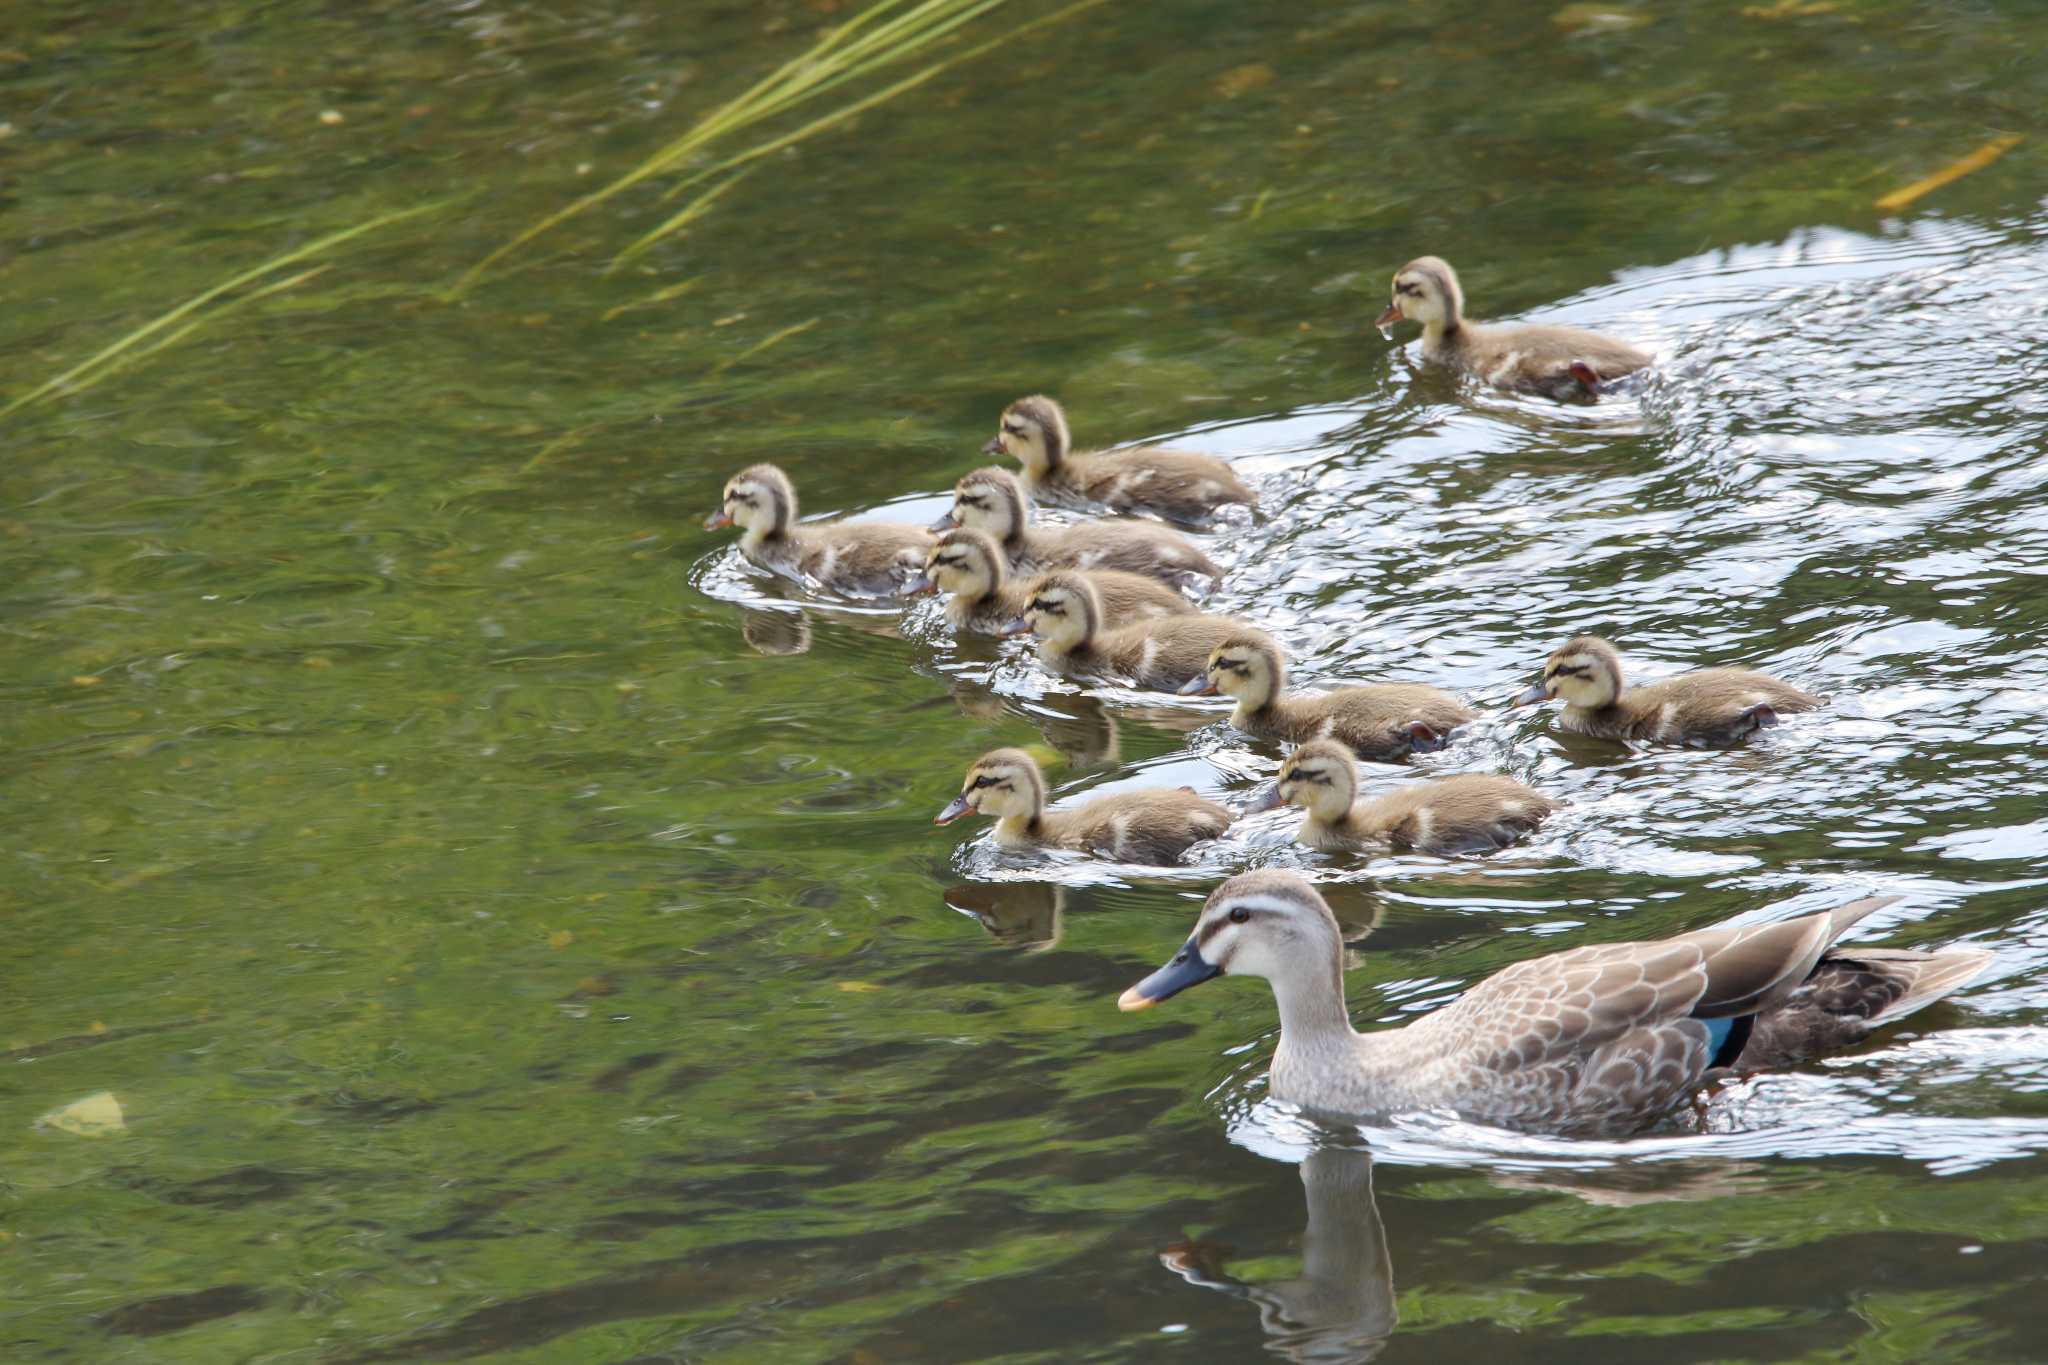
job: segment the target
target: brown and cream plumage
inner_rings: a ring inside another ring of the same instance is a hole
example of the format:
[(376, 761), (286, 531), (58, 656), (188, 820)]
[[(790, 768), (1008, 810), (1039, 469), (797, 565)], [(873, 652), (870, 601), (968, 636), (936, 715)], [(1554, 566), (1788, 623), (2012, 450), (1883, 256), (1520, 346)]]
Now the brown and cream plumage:
[[(941, 535), (928, 554), (923, 575), (906, 588), (910, 595), (941, 589), (950, 595), (944, 609), (955, 627), (998, 633), (1024, 615), (1040, 579), (1019, 582), (1008, 575), (1002, 550), (988, 533), (959, 527)], [(1095, 590), (1106, 621), (1115, 623), (1192, 613), (1195, 608), (1180, 594), (1154, 578), (1111, 570), (1070, 570), (1083, 575)]]
[(1044, 779), (1034, 759), (1020, 749), (999, 749), (983, 755), (969, 767), (961, 792), (934, 820), (943, 825), (972, 812), (994, 817), (996, 842), (1009, 849), (1052, 848), (1095, 854), (1131, 863), (1169, 864), (1177, 861), (1192, 844), (1219, 836), (1234, 818), (1229, 809), (1186, 788), (1161, 788), (1108, 794), (1066, 810), (1048, 810)]
[(1825, 1045), (1839, 1037), (1851, 1042), (1941, 997), (1984, 970), (1992, 954), (1975, 948), (1907, 954), (1831, 946), (1837, 937), (1892, 898), (1861, 900), (1835, 909), (1774, 922), (1715, 926), (1665, 939), (1578, 947), (1517, 963), (1472, 986), (1457, 1000), (1402, 1027), (1360, 1034), (1350, 1024), (1343, 989), (1343, 939), (1328, 906), (1305, 879), (1268, 869), (1232, 877), (1208, 897), (1193, 934), (1173, 960), (1123, 993), (1119, 1006), (1138, 1010), (1219, 974), (1262, 976), (1271, 983), (1282, 1023), (1268, 1091), (1276, 1099), (1314, 1110), (1360, 1116), (1437, 1109), (1500, 1126), (1583, 1135), (1622, 1135), (1658, 1121), (1718, 1071), (1755, 1069), (1751, 1061), (1773, 1064), (1803, 1055), (1775, 1035)]
[(970, 472), (957, 481), (953, 509), (932, 526), (936, 532), (960, 525), (985, 531), (1001, 543), (1015, 573), (1033, 573), (1065, 568), (1112, 569), (1151, 576), (1177, 588), (1217, 585), (1224, 571), (1187, 537), (1160, 523), (1123, 518), (1096, 520), (1068, 526), (1046, 527), (1032, 525), (1030, 502), (1016, 476), (996, 466)]
[(1102, 601), (1086, 575), (1064, 569), (1041, 578), (1035, 586), (1024, 617), (1014, 628), (1028, 629), (1039, 638), (1039, 655), (1049, 666), (1063, 672), (1098, 673), (1122, 676), (1141, 688), (1172, 692), (1199, 675), (1215, 644), (1251, 629), (1242, 621), (1201, 613), (1142, 620), (1112, 627), (1107, 622)]
[(1231, 723), (1248, 734), (1297, 744), (1324, 737), (1338, 740), (1364, 760), (1397, 762), (1416, 751), (1437, 748), (1451, 730), (1476, 718), (1476, 713), (1448, 692), (1421, 684), (1381, 684), (1344, 688), (1322, 693), (1287, 693), (1285, 663), (1278, 643), (1261, 631), (1250, 630), (1218, 640), (1198, 676), (1181, 687), (1182, 694), (1196, 695), (1220, 692), (1237, 700)]
[(1375, 323), (1390, 338), (1393, 323), (1407, 319), (1423, 325), (1423, 353), (1428, 359), (1451, 364), (1503, 389), (1536, 393), (1558, 399), (1596, 396), (1603, 384), (1651, 365), (1653, 356), (1628, 342), (1583, 329), (1548, 325), (1484, 324), (1465, 319), (1462, 290), (1455, 271), (1442, 258), (1427, 256), (1412, 260), (1393, 276), (1390, 304)]
[(1387, 794), (1358, 800), (1356, 768), (1349, 748), (1328, 738), (1305, 743), (1288, 756), (1273, 787), (1247, 813), (1289, 803), (1308, 812), (1296, 836), (1305, 845), (1327, 851), (1385, 848), (1400, 852), (1450, 853), (1483, 851), (1505, 847), (1537, 827), (1559, 804), (1511, 777), (1495, 774), (1461, 774), (1409, 783)]
[(721, 510), (705, 520), (706, 530), (738, 525), (744, 531), (738, 546), (748, 560), (774, 570), (801, 574), (830, 589), (861, 595), (896, 595), (920, 572), (934, 536), (922, 527), (897, 522), (799, 522), (795, 490), (787, 475), (775, 465), (762, 462), (739, 472), (724, 486)]
[(1208, 455), (1159, 447), (1139, 447), (1082, 454), (1073, 453), (1065, 412), (1053, 398), (1035, 394), (1012, 403), (1001, 415), (997, 434), (984, 448), (986, 454), (1008, 454), (1022, 464), (1033, 493), (1059, 500), (1099, 504), (1120, 511), (1148, 511), (1182, 522), (1201, 521), (1225, 504), (1256, 504), (1256, 495), (1224, 461)]
[(1619, 654), (1609, 642), (1584, 634), (1567, 641), (1548, 657), (1541, 681), (1517, 698), (1518, 706), (1560, 697), (1567, 703), (1558, 722), (1567, 731), (1599, 738), (1655, 744), (1714, 746), (1736, 743), (1760, 729), (1776, 725), (1780, 714), (1803, 712), (1820, 707), (1822, 699), (1767, 675), (1745, 669), (1719, 668), (1689, 673), (1632, 688), (1625, 688)]

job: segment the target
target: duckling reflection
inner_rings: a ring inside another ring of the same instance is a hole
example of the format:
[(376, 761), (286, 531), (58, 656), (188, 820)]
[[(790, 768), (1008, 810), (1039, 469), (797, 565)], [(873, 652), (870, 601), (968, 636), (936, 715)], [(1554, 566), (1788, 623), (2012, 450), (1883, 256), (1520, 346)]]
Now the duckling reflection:
[(1263, 1285), (1248, 1284), (1222, 1272), (1223, 1249), (1197, 1242), (1179, 1244), (1160, 1252), (1161, 1263), (1192, 1285), (1247, 1299), (1257, 1305), (1268, 1351), (1292, 1362), (1366, 1362), (1376, 1358), (1398, 1324), (1391, 1262), (1372, 1189), (1370, 1152), (1331, 1146), (1314, 1149), (1299, 1166), (1308, 1216), (1302, 1238), (1302, 1273), (1296, 1278)]
[(1058, 945), (1063, 935), (1067, 888), (1057, 883), (1020, 882), (1016, 883), (961, 883), (948, 888), (943, 894), (944, 903), (950, 908), (974, 918), (998, 942), (1034, 953), (1046, 951)]
[(812, 646), (811, 627), (805, 613), (772, 611), (742, 606), (740, 610), (742, 635), (747, 645), (763, 655), (792, 655), (806, 653)]

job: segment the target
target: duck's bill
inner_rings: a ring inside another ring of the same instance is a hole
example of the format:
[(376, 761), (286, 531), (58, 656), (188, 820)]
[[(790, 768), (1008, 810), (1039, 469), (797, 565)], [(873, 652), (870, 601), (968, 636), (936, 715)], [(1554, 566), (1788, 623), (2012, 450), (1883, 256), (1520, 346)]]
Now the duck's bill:
[(1446, 746), (1448, 740), (1445, 732), (1436, 729), (1425, 722), (1419, 721), (1410, 721), (1406, 728), (1411, 751), (1417, 753), (1433, 752)]
[(962, 524), (950, 511), (935, 519), (928, 528), (933, 532), (942, 532), (958, 528)]
[(1256, 793), (1245, 809), (1245, 815), (1257, 814), (1279, 808), (1286, 803), (1281, 793), (1278, 782), (1267, 786)]
[(990, 455), (1001, 455), (1005, 453), (1000, 437), (990, 439), (982, 448), (982, 453)]
[(973, 809), (963, 794), (954, 798), (934, 819), (934, 823), (938, 825), (948, 824), (970, 813)]
[(1191, 696), (1215, 694), (1218, 689), (1206, 674), (1191, 679), (1176, 690), (1178, 694)]
[(1031, 626), (1027, 617), (1017, 617), (1005, 623), (994, 632), (999, 637), (1011, 637), (1031, 634)]
[(1544, 684), (1538, 683), (1517, 696), (1511, 704), (1513, 706), (1521, 706), (1538, 704), (1548, 700), (1549, 696), (1547, 688)]
[(1383, 332), (1390, 328), (1396, 323), (1404, 320), (1404, 316), (1398, 304), (1390, 304), (1376, 319), (1374, 326)]
[(730, 527), (736, 523), (730, 514), (722, 510), (707, 517), (702, 524), (705, 530), (715, 530)]
[(1119, 1009), (1130, 1012), (1148, 1008), (1186, 989), (1219, 975), (1221, 969), (1203, 958), (1195, 940), (1191, 937), (1177, 954), (1165, 965), (1122, 993), (1118, 1000)]
[(928, 574), (920, 574), (905, 584), (903, 591), (906, 596), (919, 596), (934, 593), (938, 586), (935, 580)]

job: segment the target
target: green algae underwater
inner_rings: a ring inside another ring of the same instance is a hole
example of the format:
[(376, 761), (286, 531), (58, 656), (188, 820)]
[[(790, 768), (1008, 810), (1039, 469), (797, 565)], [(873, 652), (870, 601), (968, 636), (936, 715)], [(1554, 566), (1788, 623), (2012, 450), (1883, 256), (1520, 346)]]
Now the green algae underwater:
[[(2042, 1356), (2041, 1248), (2048, 1235), (2048, 823), (2048, 514), (2040, 491), (2048, 268), (2039, 115), (2048, 14), (2023, 4), (1158, 5), (810, 2), (740, 6), (27, 6), (0, 33), (0, 467), (8, 961), (0, 990), (0, 1352), (14, 1360), (1039, 1361), (1180, 1359), (2019, 1360)], [(1183, 782), (1240, 803), (1281, 757), (1204, 710), (1052, 678), (1017, 646), (952, 636), (934, 611), (830, 600), (750, 569), (699, 523), (734, 470), (767, 458), (791, 470), (808, 512), (933, 517), (1012, 397), (1043, 389), (1066, 401), (1082, 445), (1161, 437), (1231, 457), (1262, 492), (1262, 516), (1207, 538), (1232, 571), (1211, 603), (1279, 633), (1301, 679), (1427, 679), (1471, 697), (1488, 718), (1417, 771), (1508, 770), (1571, 804), (1529, 845), (1490, 858), (1334, 858), (1290, 848), (1272, 816), (1170, 870), (1000, 855), (978, 829), (929, 823), (982, 750), (1036, 745), (1062, 797), (1120, 782)], [(1992, 973), (1854, 1056), (1725, 1088), (1691, 1125), (1612, 1145), (1525, 1140), (1421, 1120), (1346, 1135), (1308, 1129), (1261, 1096), (1274, 1012), (1259, 983), (1222, 981), (1131, 1018), (1113, 1000), (1180, 942), (1205, 891), (1247, 864), (1304, 869), (1355, 934), (1348, 985), (1360, 1026), (1393, 1022), (1531, 954), (1894, 893), (1872, 941), (1993, 948)], [(1503, 708), (1553, 644), (1600, 628), (1645, 676), (1718, 662), (1759, 665), (1830, 695), (1830, 707), (1734, 752), (1619, 751)], [(1371, 331), (1393, 269), (1427, 251), (1458, 263), (1474, 313), (1593, 324), (1655, 346), (1660, 372), (1639, 395), (1568, 409), (1455, 384)]]

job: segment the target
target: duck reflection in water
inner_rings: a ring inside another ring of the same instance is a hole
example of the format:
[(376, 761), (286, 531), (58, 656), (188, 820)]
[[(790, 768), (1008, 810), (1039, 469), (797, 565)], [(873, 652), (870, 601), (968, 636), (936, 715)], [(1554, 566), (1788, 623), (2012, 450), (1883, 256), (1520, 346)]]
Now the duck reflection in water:
[(1249, 1300), (1257, 1306), (1269, 1351), (1287, 1360), (1325, 1365), (1374, 1360), (1398, 1324), (1391, 1263), (1371, 1184), (1372, 1158), (1364, 1149), (1324, 1145), (1311, 1152), (1298, 1167), (1308, 1212), (1302, 1239), (1302, 1273), (1294, 1278), (1260, 1285), (1243, 1282), (1223, 1272), (1224, 1248), (1194, 1240), (1161, 1251), (1161, 1263), (1192, 1285)]
[(966, 883), (953, 885), (944, 892), (943, 901), (949, 908), (975, 918), (995, 940), (1036, 954), (1057, 946), (1063, 934), (1067, 889), (1058, 883), (1017, 882), (1013, 883)]

